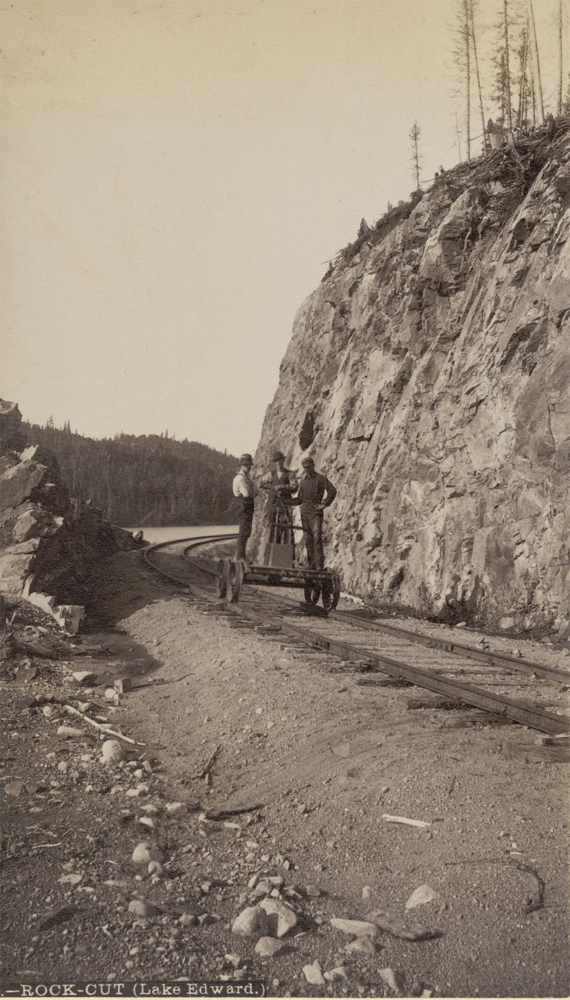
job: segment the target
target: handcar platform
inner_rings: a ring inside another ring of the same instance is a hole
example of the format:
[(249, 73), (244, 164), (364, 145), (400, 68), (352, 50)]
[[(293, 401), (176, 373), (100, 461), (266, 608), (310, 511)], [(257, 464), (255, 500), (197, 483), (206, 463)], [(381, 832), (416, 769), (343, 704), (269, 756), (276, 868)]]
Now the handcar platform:
[(267, 508), (268, 534), (265, 550), (265, 563), (261, 565), (250, 565), (241, 559), (224, 558), (218, 562), (218, 596), (238, 603), (244, 584), (248, 583), (263, 586), (303, 589), (306, 605), (317, 605), (320, 599), (324, 610), (333, 610), (337, 606), (340, 595), (340, 578), (337, 572), (326, 569), (319, 570), (308, 567), (296, 565), (296, 548), (294, 532), (304, 530), (293, 523), (291, 508), (284, 501), (283, 495), (288, 490), (263, 484), (262, 488), (269, 492)]

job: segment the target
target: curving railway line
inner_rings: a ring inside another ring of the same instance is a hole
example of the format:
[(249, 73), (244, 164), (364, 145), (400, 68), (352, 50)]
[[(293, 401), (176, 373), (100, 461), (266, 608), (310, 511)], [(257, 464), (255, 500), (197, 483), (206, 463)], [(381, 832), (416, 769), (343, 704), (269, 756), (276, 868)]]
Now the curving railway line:
[[(144, 552), (146, 562), (171, 580), (189, 587), (206, 601), (213, 602), (242, 620), (269, 627), (311, 647), (340, 656), (343, 660), (353, 662), (356, 670), (386, 674), (398, 683), (412, 684), (435, 693), (450, 703), (479, 709), (552, 735), (570, 732), (570, 717), (561, 710), (566, 701), (565, 691), (570, 685), (570, 671), (456, 642), (424, 635), (413, 629), (365, 617), (361, 614), (337, 610), (325, 612), (310, 605), (289, 600), (280, 593), (253, 586), (244, 588), (237, 603), (221, 602), (214, 583), (219, 575), (212, 559), (210, 565), (192, 558), (197, 548), (235, 538), (229, 534), (171, 541), (150, 546)], [(210, 582), (206, 586), (196, 583), (197, 573)]]

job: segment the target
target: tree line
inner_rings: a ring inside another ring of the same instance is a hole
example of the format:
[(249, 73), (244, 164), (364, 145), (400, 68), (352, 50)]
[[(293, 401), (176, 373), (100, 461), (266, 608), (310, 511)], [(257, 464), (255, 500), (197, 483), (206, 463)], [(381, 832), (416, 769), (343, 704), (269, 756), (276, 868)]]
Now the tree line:
[(232, 480), (238, 465), (237, 458), (199, 443), (186, 440), (178, 441), (166, 432), (159, 435), (131, 435), (120, 433), (109, 439), (95, 440), (72, 431), (68, 421), (58, 429), (51, 418), (45, 425), (22, 424), (28, 441), (48, 447), (58, 458), (63, 480), (75, 497), (93, 502), (102, 512), (104, 517), (116, 524), (132, 527), (232, 523), (236, 518), (232, 492)]

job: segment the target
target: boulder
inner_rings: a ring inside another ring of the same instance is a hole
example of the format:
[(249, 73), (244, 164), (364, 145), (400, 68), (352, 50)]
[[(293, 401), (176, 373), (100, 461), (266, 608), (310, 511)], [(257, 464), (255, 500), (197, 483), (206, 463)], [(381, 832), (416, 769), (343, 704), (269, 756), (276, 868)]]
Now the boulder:
[(25, 437), (21, 429), (22, 416), (16, 403), (7, 401), (0, 399), (0, 441), (1, 455), (5, 456), (9, 453), (19, 453), (25, 445)]
[(48, 472), (47, 467), (33, 461), (21, 461), (4, 472), (0, 478), (0, 512), (11, 507), (16, 507), (27, 500), (32, 499), (39, 486), (46, 481)]
[(255, 952), (263, 957), (274, 957), (282, 953), (286, 950), (287, 946), (284, 942), (276, 938), (268, 936), (264, 936), (259, 939), (255, 947)]
[(297, 922), (297, 917), (294, 911), (290, 906), (279, 899), (271, 898), (265, 898), (260, 904), (261, 909), (266, 913), (268, 918), (269, 934), (280, 939), (296, 926)]
[(118, 740), (105, 740), (102, 745), (101, 762), (108, 765), (116, 763), (124, 758), (125, 754), (124, 748)]
[(246, 907), (236, 918), (233, 922), (231, 929), (232, 933), (240, 936), (258, 939), (269, 935), (269, 923), (268, 916), (260, 906)]

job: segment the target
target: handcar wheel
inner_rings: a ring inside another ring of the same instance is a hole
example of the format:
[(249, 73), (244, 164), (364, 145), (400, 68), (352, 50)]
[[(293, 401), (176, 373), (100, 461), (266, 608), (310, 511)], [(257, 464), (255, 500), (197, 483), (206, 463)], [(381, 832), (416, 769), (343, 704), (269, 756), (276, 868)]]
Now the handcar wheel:
[(318, 582), (305, 582), (304, 591), (305, 602), (308, 604), (317, 604), (319, 600), (321, 592), (321, 584)]
[(338, 603), (340, 595), (340, 579), (336, 573), (331, 577), (333, 578), (323, 580), (322, 589), (322, 605), (327, 611), (335, 609)]
[(228, 566), (226, 558), (218, 561), (217, 592), (218, 597), (225, 598), (227, 594), (228, 578)]
[(230, 572), (231, 590), (232, 594), (231, 599), (233, 603), (238, 603), (244, 581), (245, 571), (243, 560), (239, 559), (230, 565)]

